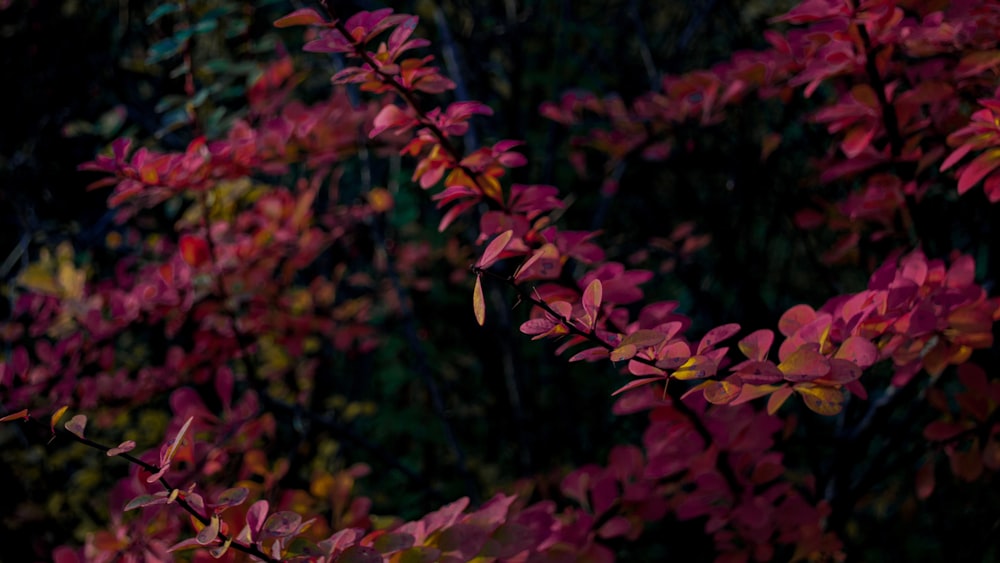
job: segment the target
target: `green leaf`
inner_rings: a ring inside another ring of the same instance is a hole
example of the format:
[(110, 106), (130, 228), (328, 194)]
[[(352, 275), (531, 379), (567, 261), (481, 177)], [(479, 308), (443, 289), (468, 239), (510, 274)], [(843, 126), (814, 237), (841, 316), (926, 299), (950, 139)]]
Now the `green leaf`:
[(173, 13), (179, 12), (181, 8), (180, 3), (167, 3), (159, 6), (150, 13), (146, 20), (146, 24), (148, 25), (152, 24), (164, 16)]
[(183, 42), (173, 37), (168, 37), (156, 43), (149, 48), (146, 61), (147, 64), (153, 64), (169, 58), (177, 54), (183, 46)]

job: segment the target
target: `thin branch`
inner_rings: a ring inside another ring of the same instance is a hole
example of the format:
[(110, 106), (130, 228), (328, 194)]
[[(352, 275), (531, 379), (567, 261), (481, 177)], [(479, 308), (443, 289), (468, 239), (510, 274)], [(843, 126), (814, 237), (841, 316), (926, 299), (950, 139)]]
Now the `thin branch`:
[[(589, 342), (610, 351), (616, 348), (598, 336), (595, 332), (579, 328), (571, 320), (563, 317), (544, 301), (535, 297), (532, 292), (521, 285), (516, 284), (513, 278), (501, 276), (473, 265), (472, 270), (478, 275), (484, 275), (501, 280), (516, 291), (521, 301), (530, 302), (561, 322), (570, 333), (584, 338)], [(673, 399), (672, 404), (673, 408), (688, 418), (694, 428), (701, 438), (705, 441), (706, 447), (713, 442), (713, 437), (701, 418), (698, 414), (675, 395), (676, 386), (668, 389)], [(720, 451), (715, 465), (726, 481), (729, 488), (735, 499), (740, 495), (741, 489), (736, 475), (728, 460), (727, 452)], [(656, 361), (636, 356), (631, 360), (657, 368)]]
[[(113, 448), (63, 429), (51, 429), (42, 421), (30, 416), (26, 419), (41, 428), (54, 432), (56, 436), (66, 437), (105, 454)], [(211, 522), (210, 518), (200, 513), (182, 496), (183, 492), (171, 485), (165, 477), (161, 477), (157, 480), (167, 492), (173, 494), (175, 490), (180, 493), (173, 501), (201, 523), (207, 527)], [(276, 559), (259, 550), (256, 546), (244, 544), (219, 531), (216, 537), (224, 543), (230, 543), (231, 548), (268, 562), (275, 563), (281, 563), (281, 559)], [(152, 474), (156, 473), (161, 469), (128, 453), (121, 453), (112, 457), (122, 458)]]

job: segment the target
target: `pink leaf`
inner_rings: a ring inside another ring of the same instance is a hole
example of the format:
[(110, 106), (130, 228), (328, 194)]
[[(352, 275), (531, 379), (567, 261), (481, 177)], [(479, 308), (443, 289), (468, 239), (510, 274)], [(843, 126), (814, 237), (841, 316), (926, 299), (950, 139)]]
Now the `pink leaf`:
[(487, 269), (499, 259), (501, 253), (505, 250), (513, 236), (513, 230), (507, 230), (493, 239), (484, 251), (477, 264), (480, 269)]
[(123, 453), (126, 453), (132, 450), (136, 447), (136, 442), (130, 440), (123, 442), (117, 446), (108, 450), (105, 454), (110, 457), (119, 455)]
[(87, 417), (84, 415), (76, 415), (66, 422), (64, 426), (66, 430), (79, 437), (84, 439), (84, 432), (87, 421)]

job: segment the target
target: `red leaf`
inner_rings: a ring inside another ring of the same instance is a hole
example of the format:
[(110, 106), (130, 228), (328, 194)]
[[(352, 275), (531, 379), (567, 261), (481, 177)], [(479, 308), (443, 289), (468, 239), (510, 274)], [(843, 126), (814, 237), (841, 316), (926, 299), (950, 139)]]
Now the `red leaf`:
[(771, 330), (762, 329), (754, 332), (748, 335), (739, 341), (738, 346), (742, 353), (748, 358), (754, 360), (764, 360), (773, 342), (774, 334)]
[(659, 381), (664, 381), (663, 378), (655, 377), (649, 378), (638, 379), (631, 382), (613, 392), (612, 397), (617, 395), (635, 388), (643, 386), (647, 384)]
[(841, 144), (841, 148), (847, 158), (854, 158), (861, 154), (870, 144), (877, 129), (876, 125), (873, 121), (872, 123), (864, 124), (853, 127), (849, 130)]
[(211, 257), (209, 248), (207, 243), (204, 239), (190, 235), (182, 235), (179, 242), (179, 247), (182, 258), (193, 267), (197, 267), (210, 261)]
[(979, 155), (963, 169), (958, 182), (958, 193), (962, 195), (1000, 165), (1000, 149), (991, 149)]
[(582, 361), (580, 360), (589, 361), (596, 361), (609, 358), (609, 352), (606, 348), (600, 347), (594, 347), (577, 353), (568, 360), (569, 362)]
[(834, 358), (848, 360), (863, 369), (869, 367), (877, 361), (878, 357), (878, 350), (874, 344), (867, 339), (859, 336), (851, 336), (844, 341), (834, 356)]
[(477, 276), (474, 288), (473, 299), (473, 304), (474, 312), (477, 323), (481, 326), (483, 326), (485, 321), (485, 304), (481, 281), (481, 276)]
[(628, 369), (631, 374), (637, 376), (647, 376), (652, 375), (665, 376), (666, 372), (663, 370), (645, 363), (634, 360), (629, 360)]
[(701, 354), (710, 349), (720, 342), (736, 334), (740, 330), (740, 325), (733, 323), (713, 328), (703, 336), (700, 342), (696, 353)]
[(916, 495), (918, 499), (923, 500), (929, 498), (933, 491), (935, 486), (935, 465), (931, 459), (922, 465), (917, 471), (915, 479)]
[(960, 424), (941, 421), (934, 421), (927, 425), (924, 430), (923, 434), (926, 439), (930, 441), (945, 441), (950, 439), (965, 431), (966, 427)]

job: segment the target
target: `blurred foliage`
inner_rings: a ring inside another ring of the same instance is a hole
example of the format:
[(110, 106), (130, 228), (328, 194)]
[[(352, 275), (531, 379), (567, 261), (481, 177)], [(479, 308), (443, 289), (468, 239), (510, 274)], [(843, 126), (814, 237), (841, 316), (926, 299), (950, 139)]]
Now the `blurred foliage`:
[[(569, 227), (605, 229), (608, 251), (620, 260), (666, 274), (648, 287), (649, 298), (676, 298), (696, 322), (695, 331), (729, 321), (756, 327), (774, 326), (780, 313), (796, 302), (819, 304), (831, 294), (862, 288), (868, 272), (865, 249), (859, 249), (858, 268), (829, 269), (814, 258), (833, 241), (795, 228), (791, 216), (814, 197), (807, 184), (810, 157), (801, 146), (825, 148), (819, 130), (801, 121), (810, 102), (751, 104), (733, 110), (722, 125), (678, 129), (677, 145), (686, 147), (664, 165), (628, 161), (614, 199), (602, 197), (600, 163), (591, 162), (588, 177), (577, 177), (566, 164), (568, 132), (537, 115), (538, 105), (574, 88), (617, 94), (627, 101), (652, 88), (661, 77), (707, 66), (740, 49), (761, 47), (766, 19), (789, 8), (791, 1), (691, 0), (669, 3), (628, 0), (423, 0), (391, 3), (393, 8), (421, 15), (419, 35), (431, 38), (446, 72), (459, 82), (458, 96), (488, 103), (496, 115), (478, 122), (465, 143), (482, 145), (500, 139), (526, 139), (530, 166), (514, 171), (514, 181), (555, 184), (576, 201), (564, 214)], [(636, 439), (635, 420), (610, 414), (613, 367), (602, 364), (569, 366), (544, 345), (528, 345), (515, 330), (524, 314), (500, 288), (487, 288), (492, 320), (483, 330), (472, 324), (466, 270), (471, 252), (435, 230), (438, 218), (426, 194), (409, 184), (409, 173), (393, 160), (347, 166), (341, 184), (356, 187), (365, 173), (392, 191), (396, 206), (383, 231), (406, 282), (411, 316), (377, 315), (372, 321), (382, 338), (377, 351), (350, 356), (321, 349), (330, 376), (312, 389), (314, 406), (339, 412), (353, 434), (373, 447), (284, 421), (277, 440), (292, 462), (287, 485), (308, 488), (309, 474), (367, 461), (375, 473), (359, 482), (359, 492), (372, 496), (375, 513), (413, 517), (464, 493), (482, 498), (522, 477), (532, 477), (539, 497), (553, 484), (550, 472), (603, 458), (612, 444)], [(0, 137), (0, 284), (13, 296), (12, 278), (44, 250), (72, 240), (79, 267), (110, 268), (117, 254), (104, 192), (85, 192), (86, 179), (74, 169), (117, 136), (128, 135), (175, 150), (200, 133), (215, 138), (246, 111), (244, 95), (265, 64), (285, 50), (294, 57), (300, 98), (314, 101), (329, 92), (328, 78), (340, 61), (302, 54), (300, 32), (280, 33), (269, 24), (302, 2), (202, 0), (150, 3), (121, 0), (19, 1), (0, 11), (0, 61), (9, 80), (0, 103), (9, 110)], [(60, 542), (78, 541), (107, 517), (95, 492), (125, 472), (122, 467), (66, 443), (42, 447), (14, 426), (0, 426), (0, 480), (27, 483), (29, 488), (4, 493), (2, 531), (4, 561), (27, 561)], [(980, 490), (957, 484), (926, 508), (904, 504), (904, 514), (880, 514), (878, 493), (897, 495), (911, 484), (897, 478), (863, 503), (866, 511), (847, 531), (866, 559), (928, 559), (983, 551), (962, 546), (985, 541), (991, 515), (964, 514), (962, 500)], [(165, 401), (126, 415), (91, 414), (97, 432), (152, 448), (163, 436)], [(701, 537), (701, 522), (667, 522), (630, 547), (623, 560), (651, 560), (685, 552), (676, 545)], [(686, 256), (647, 244), (688, 221), (712, 237), (709, 249)], [(367, 295), (394, 280), (361, 263), (348, 290)], [(970, 249), (980, 233), (927, 233), (931, 250)], [(761, 138), (772, 130), (783, 134), (783, 146), (767, 160), (760, 160)], [(908, 538), (904, 545), (866, 534), (872, 521), (895, 526), (884, 538)], [(382, 2), (333, 2), (342, 13), (381, 7)], [(445, 436), (445, 424), (453, 429), (465, 457), (466, 474)], [(996, 211), (961, 203), (976, 220), (996, 221)], [(440, 388), (444, 419), (436, 413), (427, 378)], [(934, 194), (918, 211), (918, 220), (933, 216)], [(407, 476), (375, 452), (382, 452), (420, 477)], [(122, 348), (162, 346), (162, 342), (122, 342)], [(945, 528), (926, 511), (955, 516)], [(272, 361), (295, 361), (276, 350)], [(959, 524), (980, 517), (976, 527)]]

